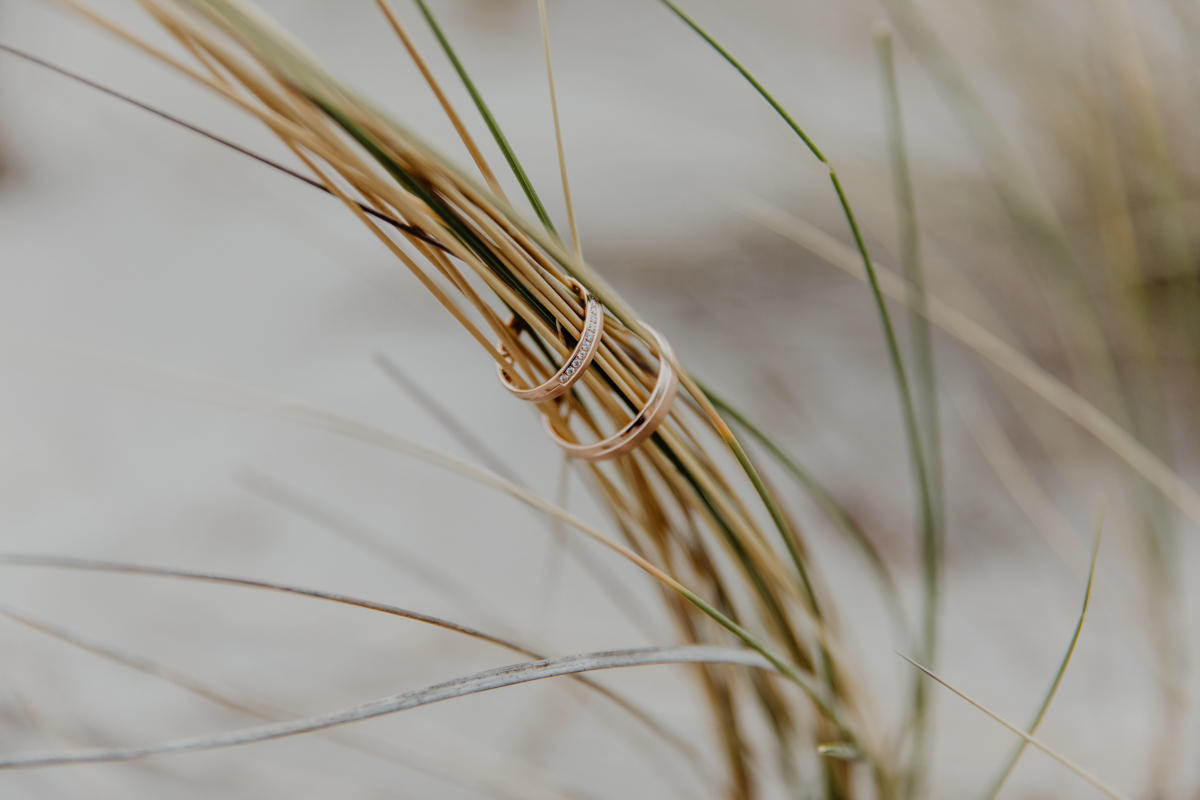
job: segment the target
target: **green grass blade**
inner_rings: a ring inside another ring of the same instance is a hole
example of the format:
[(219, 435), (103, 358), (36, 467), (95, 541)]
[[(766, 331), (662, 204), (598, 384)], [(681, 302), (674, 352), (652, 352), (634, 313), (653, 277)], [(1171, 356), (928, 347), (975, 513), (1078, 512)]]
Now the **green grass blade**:
[[(896, 79), (891, 30), (882, 25), (876, 32), (876, 52), (884, 98), (884, 107), (900, 241), (901, 261), (908, 288), (908, 326), (922, 447), (929, 478), (931, 501), (930, 515), (921, 524), (921, 560), (923, 575), (923, 629), (925, 633), (925, 659), (931, 659), (936, 649), (937, 608), (941, 582), (940, 569), (944, 538), (944, 513), (941, 441), (931, 326), (927, 318), (927, 300), (920, 248), (915, 199), (904, 136), (898, 87)], [(906, 795), (918, 796), (924, 783), (929, 743), (929, 681), (918, 671), (913, 688), (910, 761), (906, 781)]]
[(487, 105), (450, 43), (425, 0), (414, 0), (447, 57), (450, 61), (492, 135), (538, 218), (555, 239), (561, 241), (545, 208), (515, 153)]
[(911, 389), (893, 324), (878, 282), (877, 275), (855, 215), (835, 170), (819, 148), (778, 102), (752, 74), (714, 39), (670, 0), (659, 0), (715, 50), (746, 79), (804, 143), (817, 159), (829, 169), (830, 178), (862, 259), (884, 332), (885, 341), (900, 397), (903, 418), (917, 480), (918, 491), (922, 513), (929, 514), (932, 506), (928, 476)]
[[(1102, 506), (1097, 521), (1094, 537), (1092, 557), (1081, 611), (1068, 647), (1044, 697), (1027, 730), (1030, 735), (1036, 734), (1056, 694), (1076, 648), (1088, 610), (1096, 571), (1106, 509)], [(980, 796), (980, 800), (993, 800), (1001, 789), (1026, 748), (1028, 741), (1023, 738), (1016, 746), (991, 784)]]
[[(865, 241), (853, 210), (835, 169), (815, 143), (766, 89), (744, 66), (671, 0), (659, 0), (741, 74), (804, 143), (816, 158), (828, 168), (830, 178), (864, 266), (884, 335), (885, 343), (899, 397), (904, 428), (913, 470), (919, 513), (919, 530), (924, 531), (935, 518), (933, 493), (913, 394), (893, 324)], [(933, 662), (936, 649), (936, 586), (926, 588), (927, 596), (933, 595), (934, 601), (924, 615), (922, 652), (925, 662)], [(923, 704), (926, 690), (921, 688), (919, 698)], [(928, 571), (924, 579), (929, 580), (931, 575)]]

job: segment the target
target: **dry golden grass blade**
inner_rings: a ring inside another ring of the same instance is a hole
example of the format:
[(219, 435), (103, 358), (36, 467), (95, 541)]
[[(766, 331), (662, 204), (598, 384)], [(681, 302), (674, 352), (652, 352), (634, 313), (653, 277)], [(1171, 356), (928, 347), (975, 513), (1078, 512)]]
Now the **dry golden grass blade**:
[[(1019, 351), (935, 296), (927, 299), (930, 321), (1024, 385), (1090, 433), (1155, 487), (1194, 523), (1200, 526), (1200, 495), (1166, 464), (1098, 408), (1040, 367)], [(835, 266), (856, 277), (863, 278), (855, 251), (813, 226), (763, 201), (744, 199), (736, 205), (742, 213), (820, 256)], [(902, 279), (880, 266), (878, 272), (881, 287), (890, 299), (904, 304), (907, 292)]]
[(546, 65), (547, 77), (564, 199), (576, 261), (580, 264), (584, 261), (568, 176), (552, 63), (548, 17), (545, 0), (538, 0), (538, 6)]
[(444, 111), (494, 194), (508, 204), (508, 200), (494, 174), (466, 127), (441, 88), (440, 84), (436, 79), (387, 0), (376, 0), (377, 4), (439, 102)]
[(913, 666), (935, 681), (1023, 739), (1029, 744), (1039, 749), (1114, 800), (1131, 800), (1127, 797), (1085, 769), (1066, 758), (1039, 740), (1025, 732), (954, 687), (932, 672), (903, 654), (897, 653)]

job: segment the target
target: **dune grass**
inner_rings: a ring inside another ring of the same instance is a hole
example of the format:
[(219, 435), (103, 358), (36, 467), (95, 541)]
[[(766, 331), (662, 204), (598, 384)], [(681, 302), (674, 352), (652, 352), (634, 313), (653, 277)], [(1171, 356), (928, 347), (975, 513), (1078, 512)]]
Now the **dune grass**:
[[(1020, 240), (1047, 278), (1082, 378), (1067, 381), (942, 298), (929, 281), (890, 28), (878, 27), (875, 38), (902, 274), (876, 264), (844, 183), (818, 144), (754, 74), (678, 3), (659, 2), (740, 75), (826, 169), (851, 245), (759, 200), (739, 202), (738, 210), (866, 282), (895, 387), (914, 497), (913, 549), (918, 553), (920, 600), (914, 626), (894, 568), (831, 490), (764, 430), (680, 364), (683, 390), (664, 426), (639, 451), (604, 465), (574, 463), (617, 535), (532, 492), (506, 463), (386, 357), (376, 357), (380, 368), (483, 466), (451, 457), (362, 422), (244, 387), (92, 354), (4, 341), (0, 355), (5, 362), (65, 372), (235, 408), (326, 431), (416, 458), (508, 495), (532, 509), (555, 538), (587, 536), (655, 580), (676, 641), (660, 646), (553, 658), (497, 633), (368, 600), (280, 584), (190, 571), (25, 554), (0, 556), (1, 565), (115, 572), (249, 587), (350, 605), (423, 622), (517, 652), (530, 660), (316, 716), (253, 707), (188, 676), (11, 610), (1, 613), (55, 638), (260, 719), (258, 726), (142, 745), (0, 755), (0, 769), (139, 759), (169, 753), (242, 746), (293, 735), (329, 732), (361, 720), (534, 680), (568, 675), (671, 747), (698, 774), (707, 770), (693, 743), (585, 672), (657, 664), (691, 664), (706, 698), (722, 765), (710, 794), (740, 800), (763, 796), (775, 781), (799, 798), (919, 798), (931, 795), (932, 690), (938, 653), (947, 493), (934, 328), (940, 329), (1089, 433), (1128, 469), (1126, 488), (1136, 512), (1165, 696), (1178, 698), (1183, 665), (1171, 635), (1178, 614), (1173, 509), (1200, 525), (1200, 496), (1174, 468), (1164, 379), (1154, 366), (1163, 350), (1191, 347), (1187, 325), (1163, 335), (1145, 309), (1091, 275), (1045, 189), (1028, 169), (935, 30), (907, 0), (886, 0), (889, 17), (957, 109)], [(648, 398), (661, 362), (635, 308), (585, 262), (570, 187), (566, 141), (555, 86), (546, 0), (536, 3), (571, 245), (566, 243), (472, 75), (469, 54), (459, 54), (428, 0), (404, 9), (376, 0), (381, 19), (417, 68), (471, 157), (478, 179), (394, 117), (338, 80), (262, 12), (244, 0), (137, 0), (176, 47), (161, 49), (76, 0), (65, 0), (77, 13), (256, 118), (286, 145), (302, 168), (280, 164), (80, 76), (60, 71), (263, 163), (333, 197), (430, 292), (473, 341), (528, 386), (551, 375), (582, 333), (582, 309), (567, 280), (577, 278), (604, 303), (610, 319), (594, 366), (567, 399), (568, 416), (548, 416), (561, 436), (591, 439), (623, 426)], [(858, 551), (918, 669), (900, 719), (879, 725), (875, 699), (838, 628), (844, 623), (811, 548), (755, 454), (764, 454), (820, 510), (831, 529)], [(241, 484), (255, 495), (315, 521), (350, 544), (412, 573), (460, 602), (464, 615), (487, 604), (435, 565), (423, 565), (338, 514), (261, 475), (246, 475)], [(1041, 749), (1112, 798), (1124, 795), (1035, 736), (1058, 691), (1083, 629), (1098, 563), (1101, 521), (1097, 526), (1082, 610), (1065, 655), (1028, 729), (1021, 729), (951, 688), (1022, 738), (982, 796), (996, 798), (1027, 745)], [(439, 63), (420, 53), (405, 24), (412, 11), (428, 28), (509, 168), (533, 219), (516, 206), (438, 80)], [(1157, 195), (1170, 211), (1161, 229), (1179, 271), (1193, 270), (1179, 188), (1159, 140)], [(485, 780), (484, 789), (499, 796), (557, 796), (554, 789)], [(1172, 306), (1176, 322), (1197, 311), (1188, 273)], [(637, 625), (638, 609), (612, 587), (609, 598)], [(889, 301), (908, 308), (903, 327), (894, 320)], [(1175, 763), (1165, 756), (1155, 775), (1161, 785)], [(1179, 730), (1174, 710), (1162, 735)], [(57, 68), (5, 45), (6, 52)]]

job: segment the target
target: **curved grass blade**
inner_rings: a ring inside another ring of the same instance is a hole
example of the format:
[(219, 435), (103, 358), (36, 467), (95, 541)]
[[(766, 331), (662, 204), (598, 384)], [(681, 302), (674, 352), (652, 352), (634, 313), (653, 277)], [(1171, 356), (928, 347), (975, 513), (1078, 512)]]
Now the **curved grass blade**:
[[(923, 595), (923, 629), (925, 633), (922, 661), (932, 664), (936, 650), (937, 613), (941, 582), (941, 563), (944, 546), (944, 504), (940, 430), (931, 326), (927, 318), (927, 305), (914, 194), (906, 149), (890, 29), (881, 24), (876, 31), (876, 51), (883, 88), (885, 117), (899, 230), (901, 261), (908, 289), (908, 326), (911, 342), (911, 359), (919, 418), (920, 444), (928, 471), (930, 499), (930, 514), (921, 521), (921, 556)], [(930, 737), (929, 682), (918, 672), (914, 681), (909, 734), (911, 749), (905, 783), (907, 796), (919, 796), (925, 784)]]
[[(317, 733), (340, 745), (407, 768), (413, 769), (449, 782), (510, 800), (582, 800), (581, 796), (562, 792), (534, 780), (535, 770), (528, 764), (514, 764), (502, 774), (477, 766), (462, 758), (435, 758), (433, 751), (398, 746), (377, 736), (366, 736), (349, 729), (336, 729)], [(48, 636), (104, 659), (161, 680), (227, 709), (271, 722), (278, 722), (302, 716), (301, 713), (266, 704), (259, 698), (252, 700), (239, 698), (176, 669), (133, 653), (117, 649), (62, 627), (0, 605), (0, 614)], [(587, 676), (579, 675), (575, 679), (589, 681)]]
[(486, 598), (478, 594), (468, 583), (390, 538), (370, 529), (359, 521), (320, 501), (311, 495), (261, 472), (243, 469), (235, 477), (235, 483), (253, 497), (307, 521), (391, 568), (407, 579), (418, 582), (444, 598), (458, 613), (470, 619), (480, 620), (493, 630), (512, 632), (513, 626), (493, 614)]
[[(1077, 645), (1089, 607), (1096, 570), (1105, 515), (1105, 507), (1102, 506), (1096, 524), (1091, 561), (1081, 611), (1068, 647), (1044, 698), (1028, 727), (1028, 732), (1031, 736), (1037, 732), (1057, 692)], [(1029, 742), (1023, 739), (1015, 748), (991, 784), (981, 795), (981, 800), (994, 800), (1020, 758)]]
[[(331, 196), (332, 192), (321, 183), (292, 169), (198, 126), (111, 88), (7, 44), (0, 43), (0, 51), (48, 70), (138, 108), (228, 148), (287, 175)], [(362, 203), (356, 202), (357, 206), (365, 213), (441, 250), (445, 249), (443, 245), (424, 232)]]
[(854, 238), (872, 293), (883, 330), (887, 352), (897, 386), (906, 435), (913, 467), (919, 506), (924, 520), (933, 516), (931, 489), (913, 395), (889, 311), (875, 272), (875, 268), (855, 215), (834, 168), (816, 144), (769, 92), (739, 61), (684, 12), (671, 0), (659, 0), (677, 16), (747, 80), (760, 96), (768, 103), (822, 164), (828, 168), (831, 181)]
[(508, 204), (508, 200), (492, 170), (436, 79), (392, 8), (388, 0), (375, 0), (378, 6), (441, 106), (446, 115), (493, 193)]
[(935, 681), (1020, 737), (1027, 743), (1041, 750), (1114, 800), (1130, 800), (1130, 799), (1085, 769), (1058, 753), (1050, 747), (1006, 720), (954, 687), (932, 672), (901, 653), (896, 654)]
[(549, 92), (565, 206), (574, 249), (574, 254), (578, 263), (583, 263), (581, 244), (568, 177), (564, 147), (552, 64), (546, 0), (538, 0), (538, 6), (546, 65)]
[(327, 713), (290, 721), (147, 745), (117, 748), (93, 748), (54, 752), (37, 752), (0, 757), (0, 769), (44, 767), (69, 764), (118, 762), (171, 753), (191, 752), (239, 746), (324, 730), (447, 700), (537, 680), (598, 670), (665, 664), (731, 664), (771, 670), (771, 665), (759, 655), (746, 650), (703, 646), (681, 646), (591, 653), (511, 665), (466, 676), (425, 688), (375, 700)]
[(147, 576), (220, 584), (297, 595), (362, 608), (412, 620), (478, 639), (535, 659), (545, 657), (519, 643), (450, 621), (391, 605), (345, 595), (274, 582), (190, 570), (155, 567), (85, 558), (31, 554), (0, 553), (0, 566), (47, 568)]
[[(912, 390), (893, 324), (865, 240), (836, 170), (816, 144), (769, 92), (739, 61), (671, 0), (659, 0), (745, 78), (826, 168), (862, 261), (880, 322), (899, 400), (903, 426), (908, 448), (919, 515), (917, 527), (921, 541), (925, 568), (925, 600), (922, 618), (922, 657), (931, 664), (935, 660), (938, 623), (938, 563), (940, 556), (936, 533), (937, 513), (926, 450)], [(918, 681), (914, 702), (914, 719), (925, 720), (927, 698), (923, 681)], [(921, 725), (918, 729), (918, 741), (922, 740)], [(751, 480), (757, 476), (748, 468)]]

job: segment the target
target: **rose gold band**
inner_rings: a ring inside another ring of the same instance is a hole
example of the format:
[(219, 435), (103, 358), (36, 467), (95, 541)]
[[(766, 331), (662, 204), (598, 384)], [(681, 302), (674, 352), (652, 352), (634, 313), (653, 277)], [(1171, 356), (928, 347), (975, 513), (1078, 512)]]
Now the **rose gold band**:
[[(503, 367), (497, 364), (497, 372), (502, 383), (512, 394), (521, 399), (532, 402), (543, 402), (563, 395), (580, 379), (594, 357), (602, 336), (604, 324), (604, 313), (602, 305), (576, 279), (567, 277), (569, 284), (583, 299), (585, 310), (584, 324), (577, 345), (558, 371), (544, 383), (530, 389), (517, 388)], [(503, 345), (499, 343), (498, 348), (503, 355), (510, 357)], [(515, 315), (508, 325), (512, 326), (516, 319)]]
[(679, 378), (672, 364), (675, 357), (669, 342), (656, 330), (647, 324), (641, 323), (656, 341), (659, 351), (659, 373), (654, 387), (646, 404), (630, 422), (613, 436), (591, 444), (584, 445), (566, 441), (557, 433), (548, 417), (543, 418), (544, 425), (550, 437), (571, 456), (588, 461), (602, 461), (628, 454), (649, 438), (667, 417), (678, 389)]

